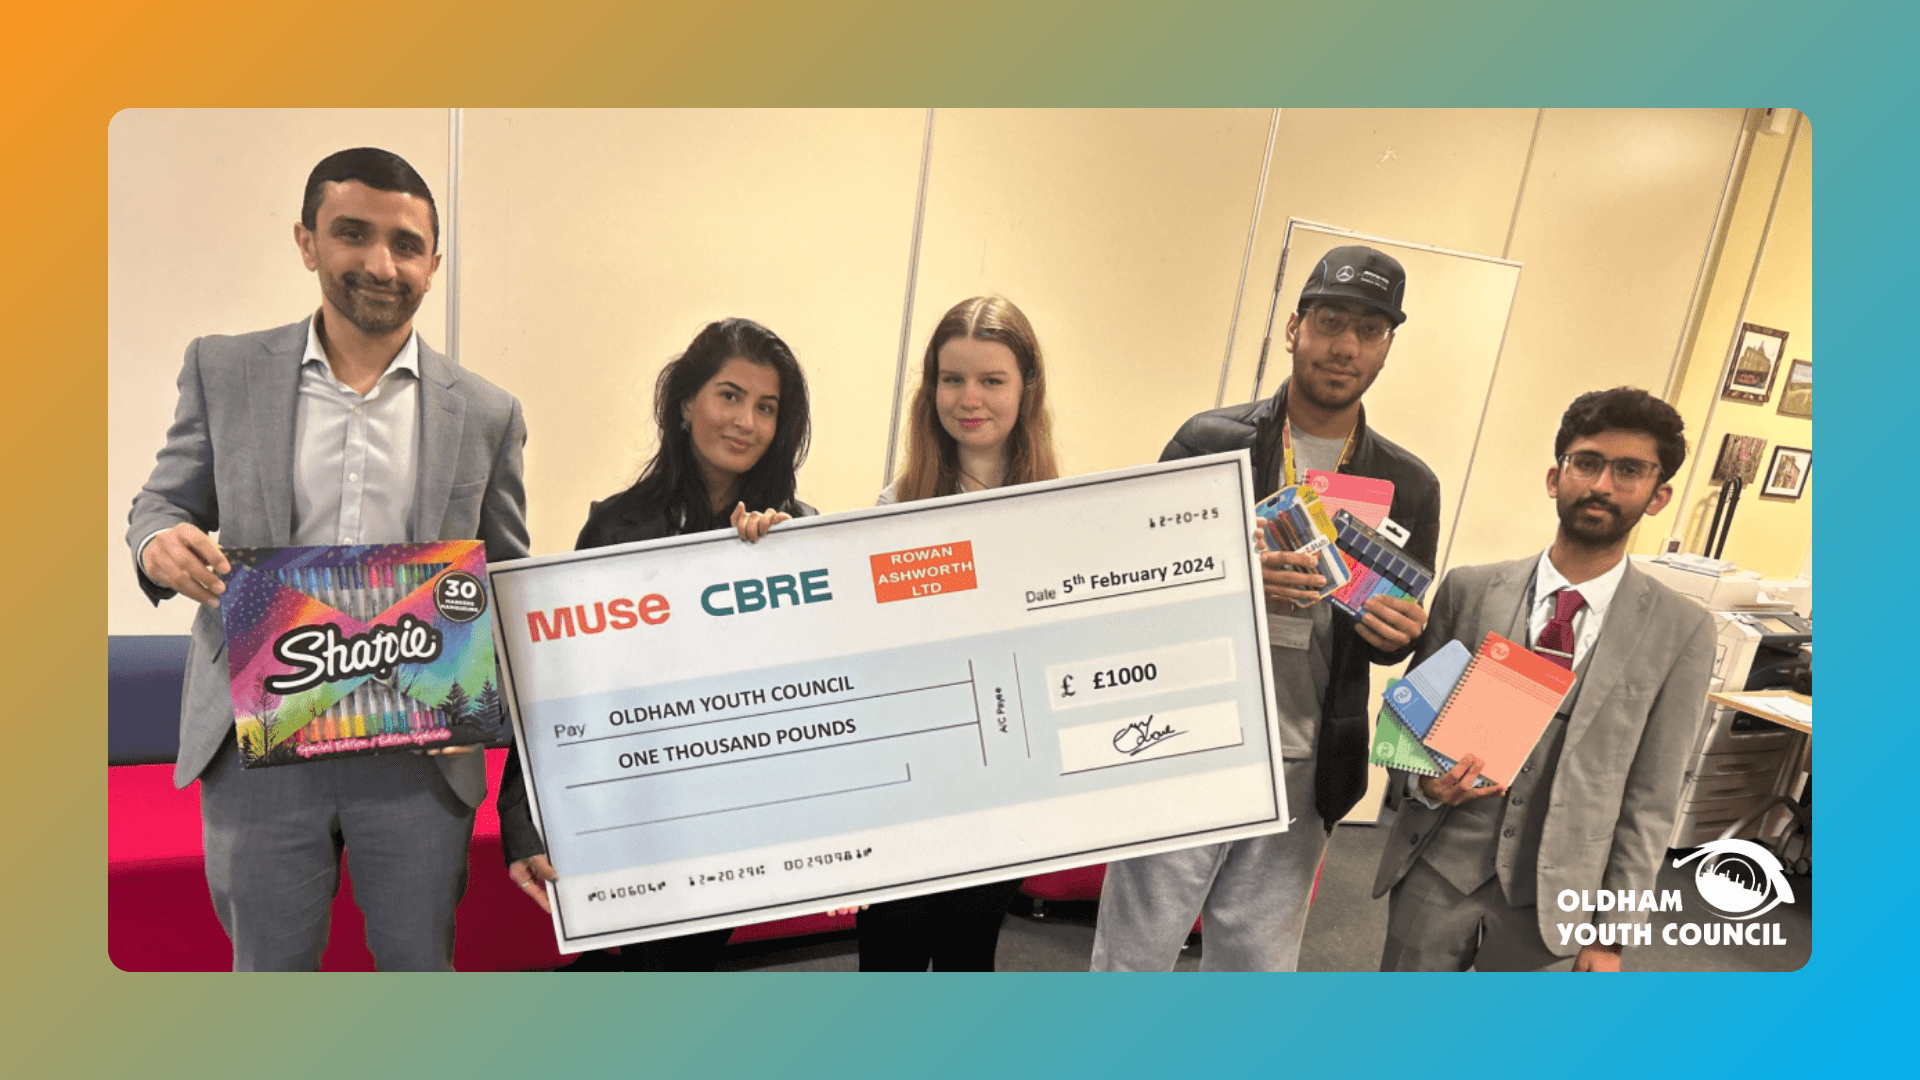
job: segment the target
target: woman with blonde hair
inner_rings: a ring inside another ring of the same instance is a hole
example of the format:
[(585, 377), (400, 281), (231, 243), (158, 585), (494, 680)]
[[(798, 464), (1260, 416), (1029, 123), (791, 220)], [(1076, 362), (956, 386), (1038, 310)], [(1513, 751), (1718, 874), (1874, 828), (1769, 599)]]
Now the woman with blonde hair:
[(921, 383), (910, 408), (907, 459), (900, 476), (880, 494), (880, 505), (1056, 478), (1058, 474), (1045, 402), (1045, 380), (1039, 343), (1023, 311), (1001, 297), (975, 297), (952, 307), (936, 325), (923, 358)]
[[(1045, 380), (1039, 343), (1027, 318), (1013, 303), (1001, 297), (975, 297), (952, 307), (936, 325), (923, 357), (921, 383), (910, 408), (907, 458), (901, 474), (878, 497), (882, 505), (1053, 479), (1058, 475), (1045, 400)], [(873, 905), (859, 916), (860, 971), (993, 970), (999, 928), (1020, 883), (1018, 879)]]

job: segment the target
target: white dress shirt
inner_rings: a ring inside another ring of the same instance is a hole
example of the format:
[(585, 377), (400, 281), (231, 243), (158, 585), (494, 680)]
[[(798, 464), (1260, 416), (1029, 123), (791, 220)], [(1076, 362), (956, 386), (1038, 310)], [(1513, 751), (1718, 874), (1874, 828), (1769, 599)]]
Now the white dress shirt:
[(406, 541), (417, 473), (419, 412), (419, 343), (414, 332), (364, 397), (334, 377), (318, 332), (318, 318), (309, 321), (296, 407), (292, 542), (296, 545), (342, 545)]
[(1608, 608), (1626, 571), (1627, 561), (1624, 556), (1608, 571), (1578, 585), (1571, 585), (1553, 564), (1548, 550), (1542, 552), (1537, 563), (1533, 589), (1534, 602), (1529, 614), (1527, 635), (1530, 649), (1537, 643), (1539, 636), (1555, 614), (1559, 592), (1569, 587), (1579, 592), (1586, 603), (1571, 618), (1575, 641), (1572, 663), (1576, 669), (1598, 638)]

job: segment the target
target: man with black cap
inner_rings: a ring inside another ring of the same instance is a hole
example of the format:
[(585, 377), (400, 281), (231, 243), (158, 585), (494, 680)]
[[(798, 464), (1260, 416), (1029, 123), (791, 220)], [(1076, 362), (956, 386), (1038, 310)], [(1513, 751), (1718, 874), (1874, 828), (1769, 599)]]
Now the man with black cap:
[[(1112, 863), (1103, 890), (1092, 964), (1094, 970), (1171, 970), (1196, 916), (1204, 920), (1203, 970), (1294, 970), (1315, 876), (1333, 825), (1359, 800), (1365, 789), (1371, 664), (1392, 664), (1405, 657), (1425, 624), (1425, 612), (1413, 602), (1376, 596), (1357, 621), (1317, 597), (1324, 584), (1307, 555), (1269, 551), (1261, 556), (1289, 806), (1287, 832)], [(1262, 494), (1306, 480), (1309, 469), (1391, 481), (1389, 519), (1410, 533), (1404, 548), (1414, 558), (1431, 566), (1437, 549), (1440, 503), (1438, 479), (1418, 458), (1368, 428), (1360, 401), (1384, 365), (1404, 313), (1405, 273), (1398, 260), (1373, 248), (1353, 244), (1331, 250), (1314, 266), (1285, 329), (1285, 347), (1293, 358), (1292, 376), (1268, 399), (1205, 412), (1186, 421), (1162, 454), (1162, 461), (1246, 448), (1251, 449), (1256, 486)]]

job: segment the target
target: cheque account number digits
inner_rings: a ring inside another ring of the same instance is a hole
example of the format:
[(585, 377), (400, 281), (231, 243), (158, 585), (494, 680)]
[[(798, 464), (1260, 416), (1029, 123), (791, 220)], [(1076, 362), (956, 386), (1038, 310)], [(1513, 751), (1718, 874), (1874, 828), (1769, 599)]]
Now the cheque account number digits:
[(1190, 523), (1218, 518), (1219, 510), (1216, 506), (1202, 510), (1194, 511), (1190, 510), (1149, 516), (1148, 523), (1150, 529)]

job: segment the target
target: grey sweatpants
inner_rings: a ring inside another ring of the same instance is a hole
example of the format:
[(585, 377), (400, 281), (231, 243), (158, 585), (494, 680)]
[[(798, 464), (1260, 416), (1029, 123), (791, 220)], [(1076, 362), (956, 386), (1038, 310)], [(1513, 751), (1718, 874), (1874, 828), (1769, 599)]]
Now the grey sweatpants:
[(1287, 832), (1110, 863), (1101, 896), (1091, 968), (1096, 971), (1171, 971), (1197, 916), (1203, 920), (1201, 970), (1238, 971), (1290, 971), (1296, 968), (1315, 874), (1329, 839), (1322, 819), (1314, 808), (1313, 761), (1286, 760), (1284, 773), (1290, 821)]

